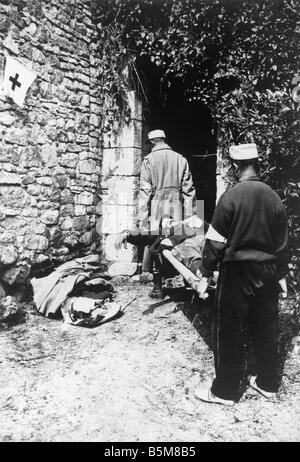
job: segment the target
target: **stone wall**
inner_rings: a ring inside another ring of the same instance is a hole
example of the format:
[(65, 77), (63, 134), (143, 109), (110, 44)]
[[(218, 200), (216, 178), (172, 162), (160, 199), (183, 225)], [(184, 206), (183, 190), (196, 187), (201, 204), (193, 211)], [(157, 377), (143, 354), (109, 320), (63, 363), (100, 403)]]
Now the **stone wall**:
[[(31, 262), (40, 262), (50, 258), (60, 262), (72, 257), (76, 252), (95, 251), (98, 247), (100, 239), (95, 227), (99, 213), (99, 178), (101, 157), (100, 140), (101, 107), (97, 71), (100, 59), (96, 55), (90, 0), (2, 0), (0, 6), (0, 38), (2, 45), (0, 52), (0, 277), (8, 283), (21, 282), (27, 277)], [(2, 90), (5, 59), (10, 54), (39, 75), (27, 94), (24, 107), (20, 108), (10, 99), (4, 96)]]
[(137, 204), (137, 197), (139, 189), (139, 178), (143, 154), (142, 117), (142, 106), (136, 95), (135, 91), (129, 91), (128, 100), (131, 115), (129, 123), (120, 127), (117, 136), (110, 132), (105, 134), (103, 142), (103, 163), (101, 173), (101, 199), (102, 215), (98, 222), (97, 230), (103, 239), (103, 248), (105, 257), (110, 261), (118, 261), (116, 265), (110, 267), (110, 271), (119, 274), (133, 274), (136, 268), (136, 248), (130, 245), (117, 251), (113, 248), (116, 234), (121, 232), (125, 229), (133, 229), (136, 222)]

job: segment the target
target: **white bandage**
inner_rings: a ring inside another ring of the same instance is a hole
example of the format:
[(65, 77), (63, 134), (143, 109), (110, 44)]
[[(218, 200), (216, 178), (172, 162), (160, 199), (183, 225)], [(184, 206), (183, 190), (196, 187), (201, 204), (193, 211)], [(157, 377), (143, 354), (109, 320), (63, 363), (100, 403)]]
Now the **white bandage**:
[(227, 239), (219, 233), (210, 225), (205, 237), (207, 239), (213, 240), (217, 242), (224, 243), (224, 245), (227, 241)]

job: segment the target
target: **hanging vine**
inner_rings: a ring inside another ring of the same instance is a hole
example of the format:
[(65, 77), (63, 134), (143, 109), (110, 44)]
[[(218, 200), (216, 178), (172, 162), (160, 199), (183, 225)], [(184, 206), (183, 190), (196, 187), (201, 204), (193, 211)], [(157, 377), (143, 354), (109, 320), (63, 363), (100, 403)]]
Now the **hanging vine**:
[[(160, 72), (162, 93), (166, 95), (174, 80), (179, 79), (184, 87), (187, 100), (202, 102), (209, 108), (219, 129), (219, 146), (225, 159), (228, 154), (228, 147), (233, 143), (245, 143), (250, 131), (253, 135), (261, 154), (263, 179), (275, 188), (285, 203), (289, 218), (293, 279), (299, 283), (300, 251), (299, 247), (300, 233), (300, 185), (298, 175), (300, 164), (299, 148), (300, 144), (299, 105), (293, 96), (294, 89), (292, 83), (300, 75), (299, 64), (300, 49), (299, 38), (300, 5), (297, 0), (259, 0), (253, 1), (225, 0), (95, 0), (99, 23), (99, 33), (103, 44), (99, 52), (103, 54), (103, 65), (101, 71), (101, 82), (108, 106), (110, 124), (117, 125), (129, 117), (125, 96), (135, 73), (134, 56), (146, 56)], [(123, 71), (127, 67), (127, 74)]]

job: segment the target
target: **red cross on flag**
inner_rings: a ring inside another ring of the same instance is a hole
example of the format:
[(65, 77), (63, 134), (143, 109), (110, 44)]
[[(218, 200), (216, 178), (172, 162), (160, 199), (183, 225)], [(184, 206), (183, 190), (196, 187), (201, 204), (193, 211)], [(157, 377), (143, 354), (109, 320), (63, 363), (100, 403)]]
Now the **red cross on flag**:
[(36, 78), (36, 74), (27, 68), (17, 60), (7, 55), (6, 64), (4, 76), (4, 94), (12, 98), (17, 105), (23, 106), (25, 97), (29, 88), (35, 79)]

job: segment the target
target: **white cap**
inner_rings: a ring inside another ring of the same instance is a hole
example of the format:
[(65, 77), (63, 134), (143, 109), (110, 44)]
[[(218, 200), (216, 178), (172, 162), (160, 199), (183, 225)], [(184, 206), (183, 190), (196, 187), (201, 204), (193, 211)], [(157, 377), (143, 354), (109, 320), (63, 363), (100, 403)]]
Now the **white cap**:
[(241, 160), (239, 161), (246, 160), (254, 159), (258, 158), (258, 153), (256, 144), (252, 143), (248, 144), (244, 144), (236, 145), (230, 147), (229, 150), (230, 157), (234, 160)]
[(161, 130), (157, 129), (159, 130), (154, 130), (149, 132), (148, 137), (149, 140), (156, 138), (166, 138), (165, 134), (163, 130)]

